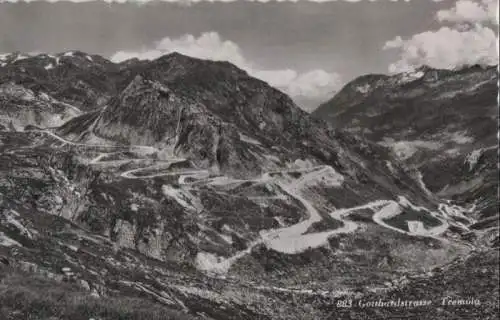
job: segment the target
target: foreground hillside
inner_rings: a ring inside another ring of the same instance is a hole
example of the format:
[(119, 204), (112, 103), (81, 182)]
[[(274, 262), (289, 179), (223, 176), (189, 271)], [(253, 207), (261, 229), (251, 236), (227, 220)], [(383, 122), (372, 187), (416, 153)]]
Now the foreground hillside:
[[(96, 317), (107, 318), (119, 312), (135, 317), (128, 308), (117, 310), (112, 303), (121, 297), (150, 300), (168, 309), (168, 314), (178, 312), (203, 319), (323, 319), (331, 316), (335, 299), (384, 292), (405, 277), (429, 277), (427, 271), (488, 249), (489, 243), (478, 243), (473, 227), (477, 222), (474, 206), (455, 204), (431, 193), (419, 182), (419, 173), (391, 155), (390, 149), (314, 119), (297, 107), (289, 97), (230, 64), (195, 59), (174, 53), (152, 61), (128, 61), (117, 65), (97, 56), (71, 52), (31, 57), (10, 56), (0, 67), (2, 86), (17, 89), (0, 91), (5, 101), (0, 114), (6, 124), (0, 133), (0, 252), (7, 271), (7, 288), (18, 270), (57, 282), (70, 282), (92, 297), (110, 299), (110, 307), (95, 306)], [(71, 302), (65, 312), (60, 305), (29, 294), (25, 299), (53, 310), (38, 317), (67, 318), (85, 306)], [(45, 118), (65, 119), (60, 125), (24, 115), (42, 110)], [(10, 317), (25, 311), (9, 302), (3, 311)]]

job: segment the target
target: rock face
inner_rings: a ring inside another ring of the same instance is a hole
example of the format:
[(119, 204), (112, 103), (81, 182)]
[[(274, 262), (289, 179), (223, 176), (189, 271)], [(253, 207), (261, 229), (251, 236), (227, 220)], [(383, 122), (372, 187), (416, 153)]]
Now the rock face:
[(476, 218), (490, 218), (498, 213), (497, 195), (493, 190), (497, 184), (497, 114), (498, 76), (497, 67), (472, 66), (459, 70), (439, 70), (423, 67), (414, 72), (399, 74), (394, 76), (378, 75), (363, 76), (346, 85), (333, 99), (320, 106), (312, 115), (318, 118), (327, 119), (337, 127), (362, 135), (368, 139), (391, 148), (400, 159), (419, 170), (427, 188), (445, 198), (477, 204)]
[[(160, 303), (205, 319), (326, 319), (337, 294), (364, 288), (373, 289), (409, 273), (416, 273), (466, 255), (472, 247), (490, 244), (484, 237), (478, 240), (471, 228), (480, 228), (471, 208), (446, 202), (421, 185), (419, 171), (390, 154), (390, 148), (310, 117), (287, 96), (229, 63), (200, 60), (174, 53), (152, 61), (132, 60), (116, 65), (100, 57), (74, 51), (63, 55), (26, 57), (15, 54), (2, 59), (0, 85), (20, 92), (0, 91), (0, 99), (20, 99), (45, 92), (51, 101), (40, 107), (36, 98), (25, 105), (28, 110), (45, 107), (47, 114), (57, 114), (56, 105), (81, 108), (83, 113), (54, 128), (36, 121), (22, 131), (3, 128), (0, 132), (0, 249), (14, 254), (10, 265), (35, 265), (38, 274), (56, 274), (71, 264), (72, 280), (86, 284), (84, 289), (102, 296), (117, 294), (145, 296)], [(485, 156), (471, 157), (468, 175), (481, 168)], [(13, 118), (20, 116), (6, 108), (3, 112)], [(46, 63), (55, 63), (54, 68), (45, 69)]]
[(27, 126), (47, 128), (60, 126), (70, 119), (81, 114), (81, 111), (73, 106), (56, 100), (45, 93), (41, 92), (35, 92), (22, 86), (11, 83), (5, 83), (0, 85), (0, 128), (4, 128), (4, 130), (17, 131), (23, 131)]
[[(384, 162), (387, 158), (383, 147), (376, 146), (346, 133), (338, 132), (321, 121), (314, 120), (294, 104), (290, 98), (261, 81), (250, 77), (243, 71), (228, 63), (199, 60), (174, 53), (148, 63), (132, 64), (121, 72), (120, 79), (132, 79), (125, 87), (126, 80), (115, 86), (125, 88), (98, 112), (76, 118), (60, 128), (59, 133), (72, 139), (85, 135), (130, 144), (148, 145), (172, 151), (178, 155), (186, 156), (204, 168), (216, 167), (233, 175), (254, 175), (272, 168), (282, 167), (299, 159), (309, 159), (317, 164), (322, 163), (334, 166), (337, 170), (352, 174), (354, 179), (368, 166), (378, 161), (384, 176), (391, 174)], [(363, 162), (364, 157), (378, 156)], [(367, 178), (373, 173), (366, 173)]]

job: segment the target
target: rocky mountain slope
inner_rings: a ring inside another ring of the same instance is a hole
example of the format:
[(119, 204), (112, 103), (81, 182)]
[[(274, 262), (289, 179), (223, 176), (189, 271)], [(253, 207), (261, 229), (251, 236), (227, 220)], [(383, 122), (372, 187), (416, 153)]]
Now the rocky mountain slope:
[(476, 205), (475, 218), (485, 221), (485, 225), (494, 225), (498, 217), (497, 187), (498, 183), (497, 172), (497, 116), (498, 76), (497, 67), (472, 66), (458, 70), (438, 70), (426, 67), (422, 67), (413, 72), (399, 74), (394, 76), (378, 75), (363, 76), (346, 85), (333, 99), (320, 106), (312, 115), (318, 118), (327, 119), (336, 126), (361, 135), (370, 140), (393, 149), (395, 155), (410, 166), (417, 168), (422, 176), (423, 182), (429, 190), (443, 198)]
[(4, 83), (0, 85), (0, 128), (3, 130), (18, 131), (22, 131), (26, 128), (35, 127), (56, 127), (61, 125), (70, 119), (83, 113), (79, 109), (69, 104), (61, 102), (51, 97), (43, 92), (35, 92), (20, 85), (9, 83)]
[(115, 94), (114, 81), (115, 75), (121, 67), (97, 55), (92, 55), (77, 51), (69, 51), (57, 54), (44, 54), (32, 55), (17, 53), (0, 55), (0, 83), (13, 82), (36, 92), (43, 92), (60, 101), (69, 103), (82, 110), (94, 109)]
[[(479, 244), (472, 228), (476, 222), (474, 207), (453, 204), (427, 191), (419, 181), (419, 173), (391, 155), (389, 148), (335, 128), (306, 114), (287, 96), (229, 63), (200, 60), (174, 53), (152, 61), (131, 60), (117, 65), (97, 56), (74, 52), (55, 55), (40, 55), (21, 59), (19, 54), (4, 57), (0, 66), (0, 85), (18, 88), (24, 95), (32, 91), (35, 98), (25, 106), (61, 118), (58, 105), (82, 111), (63, 124), (24, 121), (22, 130), (3, 129), (0, 133), (0, 252), (6, 273), (31, 272), (55, 282), (72, 281), (93, 299), (126, 297), (153, 301), (173, 312), (200, 319), (328, 319), (341, 313), (331, 308), (337, 299), (387, 291), (404, 276), (428, 277), (429, 269), (468, 257), (472, 251), (486, 250), (490, 243)], [(32, 311), (11, 304), (1, 311), (12, 317), (23, 318)], [(52, 314), (63, 320), (75, 314), (71, 303), (65, 315), (55, 302)], [(104, 319), (111, 318), (100, 306), (86, 315)], [(26, 301), (41, 302), (31, 295)], [(15, 118), (7, 107), (3, 113)], [(50, 317), (45, 313), (37, 318)]]

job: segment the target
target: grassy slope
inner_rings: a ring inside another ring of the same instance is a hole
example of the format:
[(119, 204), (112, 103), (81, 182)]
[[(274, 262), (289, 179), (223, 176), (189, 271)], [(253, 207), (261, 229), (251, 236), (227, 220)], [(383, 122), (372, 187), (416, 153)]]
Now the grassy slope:
[(58, 282), (9, 268), (0, 266), (0, 319), (18, 320), (34, 319), (67, 320), (87, 320), (91, 318), (103, 320), (107, 319), (134, 320), (146, 319), (151, 320), (174, 320), (187, 320), (195, 318), (175, 310), (169, 309), (146, 299), (135, 297), (104, 297), (95, 298), (81, 288), (73, 284)]

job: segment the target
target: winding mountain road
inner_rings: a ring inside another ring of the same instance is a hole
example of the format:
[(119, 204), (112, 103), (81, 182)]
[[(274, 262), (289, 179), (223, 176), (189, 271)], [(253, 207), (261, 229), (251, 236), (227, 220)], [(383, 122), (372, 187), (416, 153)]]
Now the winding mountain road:
[[(344, 178), (331, 167), (325, 165), (308, 168), (286, 169), (279, 171), (268, 172), (255, 179), (236, 179), (224, 176), (210, 177), (210, 170), (170, 170), (173, 164), (186, 161), (186, 158), (174, 157), (163, 159), (161, 164), (153, 164), (119, 173), (120, 177), (128, 179), (149, 179), (157, 177), (179, 175), (178, 182), (180, 186), (207, 185), (218, 187), (228, 185), (238, 185), (246, 182), (261, 183), (274, 183), (285, 193), (279, 197), (288, 196), (301, 203), (308, 213), (308, 218), (296, 224), (280, 228), (260, 231), (258, 238), (248, 244), (246, 249), (240, 251), (229, 257), (218, 257), (211, 253), (199, 252), (197, 258), (197, 266), (202, 270), (222, 274), (226, 273), (234, 262), (251, 252), (254, 247), (261, 244), (276, 251), (288, 254), (296, 254), (311, 248), (322, 246), (328, 243), (328, 238), (335, 235), (355, 232), (359, 228), (359, 224), (346, 219), (349, 214), (364, 209), (374, 210), (373, 221), (381, 226), (406, 235), (437, 238), (448, 229), (449, 225), (444, 219), (437, 218), (443, 223), (431, 229), (421, 228), (415, 232), (403, 230), (387, 224), (385, 220), (395, 217), (403, 212), (402, 207), (410, 205), (418, 209), (426, 210), (428, 209), (414, 206), (402, 196), (399, 201), (389, 200), (379, 200), (355, 207), (333, 210), (328, 214), (333, 218), (342, 222), (342, 226), (333, 230), (318, 232), (306, 233), (313, 224), (323, 219), (312, 203), (303, 196), (302, 190), (308, 186), (324, 181), (325, 177), (329, 175), (328, 182), (337, 187), (341, 187)], [(138, 149), (147, 153), (153, 153), (160, 150), (149, 146), (135, 146), (93, 145), (69, 141), (56, 135), (52, 132), (43, 130), (32, 130), (44, 133), (66, 144), (88, 147), (102, 147)], [(107, 155), (112, 153), (101, 153), (90, 161), (91, 164), (108, 163), (118, 160), (101, 160)], [(158, 173), (142, 175), (138, 173), (156, 168)], [(288, 174), (293, 172), (302, 173), (301, 177), (294, 179)], [(149, 160), (139, 158), (119, 161)], [(275, 196), (259, 197), (259, 199), (276, 198)], [(195, 180), (189, 183), (187, 179)], [(442, 206), (439, 211), (445, 211)]]

